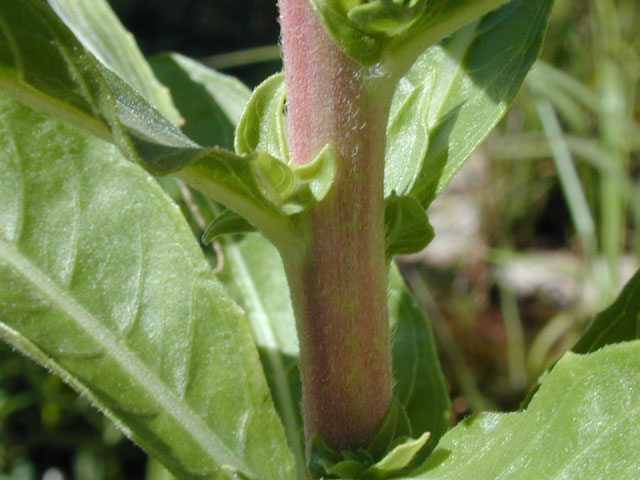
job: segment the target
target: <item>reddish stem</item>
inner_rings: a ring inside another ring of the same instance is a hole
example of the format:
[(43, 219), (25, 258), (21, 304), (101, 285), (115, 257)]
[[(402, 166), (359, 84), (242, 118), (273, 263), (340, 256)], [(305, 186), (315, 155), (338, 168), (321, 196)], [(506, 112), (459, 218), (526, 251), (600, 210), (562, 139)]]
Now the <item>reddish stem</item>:
[(295, 311), (300, 342), (300, 363), (303, 387), (303, 404), (306, 439), (318, 433), (335, 449), (353, 449), (364, 446), (379, 427), (390, 405), (392, 390), (390, 339), (386, 301), (386, 267), (384, 255), (384, 216), (383, 185), (385, 133), (389, 101), (388, 95), (375, 95), (366, 85), (366, 70), (339, 50), (328, 36), (307, 0), (280, 0), (280, 5), (291, 157), (296, 164), (308, 163), (328, 143), (336, 153), (337, 167), (335, 182), (330, 194), (311, 211), (308, 241), (301, 255), (293, 255), (284, 248), (280, 248), (287, 271)]

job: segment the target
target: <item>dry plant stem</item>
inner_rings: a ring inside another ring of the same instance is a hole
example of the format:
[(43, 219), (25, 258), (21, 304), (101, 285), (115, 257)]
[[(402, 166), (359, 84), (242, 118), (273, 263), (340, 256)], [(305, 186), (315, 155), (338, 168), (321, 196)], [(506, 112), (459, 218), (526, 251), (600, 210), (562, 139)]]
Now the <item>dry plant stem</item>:
[(367, 80), (367, 73), (362, 67), (338, 50), (327, 34), (307, 0), (279, 0), (287, 94), (287, 102), (291, 156), (295, 164), (309, 163), (326, 144), (332, 145), (337, 161), (336, 181), (329, 195), (312, 210), (306, 243), (300, 256), (280, 247), (289, 280), (300, 342), (300, 363), (303, 386), (303, 409), (307, 442), (313, 434), (319, 434), (335, 449), (350, 449), (365, 446), (380, 425), (390, 405), (392, 390), (390, 339), (386, 301), (386, 268), (384, 254), (384, 217), (383, 184), (385, 133), (390, 95), (374, 93)]

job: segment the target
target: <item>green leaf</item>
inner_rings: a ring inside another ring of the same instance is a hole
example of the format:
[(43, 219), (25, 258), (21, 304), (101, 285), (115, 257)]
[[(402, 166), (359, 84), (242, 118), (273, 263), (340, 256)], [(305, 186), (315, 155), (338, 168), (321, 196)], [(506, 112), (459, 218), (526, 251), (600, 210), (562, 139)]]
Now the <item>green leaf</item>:
[(415, 59), (415, 55), (456, 31), (469, 22), (495, 9), (508, 0), (459, 0), (453, 2), (449, 0), (366, 0), (362, 1), (350, 0), (311, 0), (316, 11), (320, 16), (328, 32), (341, 49), (364, 65), (370, 65), (380, 61), (391, 65), (390, 72), (397, 72), (409, 66)]
[(414, 440), (410, 440), (400, 443), (395, 447), (381, 460), (370, 467), (364, 475), (363, 478), (375, 480), (392, 477), (397, 473), (408, 466), (428, 441), (430, 433), (426, 432)]
[(0, 4), (0, 88), (32, 108), (43, 111), (89, 131), (93, 134), (117, 144), (127, 157), (137, 161), (156, 173), (165, 173), (182, 167), (191, 162), (196, 144), (190, 141), (169, 121), (156, 110), (137, 92), (110, 70), (105, 67), (82, 46), (65, 25), (44, 2), (33, 0), (8, 0)]
[(444, 436), (427, 462), (415, 473), (405, 478), (428, 480), (433, 479), (461, 479), (472, 478), (476, 480), (515, 479), (521, 480), (556, 479), (601, 479), (632, 480), (640, 477), (640, 437), (637, 433), (640, 426), (640, 341), (608, 346), (588, 355), (566, 354), (545, 378), (540, 389), (524, 412), (501, 414), (492, 413), (475, 415), (463, 421)]
[[(335, 158), (332, 150), (328, 144), (319, 153), (315, 159), (307, 164), (291, 168), (290, 166), (262, 151), (257, 151), (245, 157), (236, 157), (236, 155), (219, 152), (217, 162), (204, 165), (193, 165), (194, 172), (202, 175), (193, 178), (194, 186), (205, 193), (209, 192), (204, 184), (199, 187), (199, 178), (215, 179), (231, 188), (230, 193), (243, 194), (245, 198), (255, 197), (255, 205), (266, 203), (263, 209), (268, 212), (267, 207), (276, 207), (278, 213), (289, 216), (304, 212), (309, 207), (322, 200), (331, 188), (335, 174)], [(275, 227), (261, 221), (257, 226), (266, 234)], [(225, 177), (225, 173), (230, 176), (235, 175), (240, 178)], [(275, 228), (285, 228), (276, 224)], [(245, 215), (251, 221), (253, 217)]]
[(387, 132), (387, 148), (385, 158), (385, 195), (389, 196), (394, 190), (399, 196), (412, 195), (425, 207), (449, 182), (471, 153), (486, 137), (506, 111), (539, 52), (553, 0), (515, 0), (465, 27), (454, 35), (423, 53), (400, 82), (394, 97)]
[(636, 339), (640, 339), (640, 269), (626, 285), (614, 303), (605, 310), (598, 314), (589, 328), (572, 349), (576, 353), (589, 353), (597, 350), (607, 345)]
[(288, 148), (284, 118), (285, 86), (283, 73), (279, 73), (270, 77), (260, 84), (253, 93), (237, 126), (235, 137), (235, 151), (239, 154), (247, 154), (257, 151), (264, 151), (286, 163), (289, 161)]
[(185, 123), (182, 127), (183, 132), (198, 144), (206, 146), (219, 146), (233, 150), (235, 127), (239, 120), (252, 93), (240, 80), (211, 69), (198, 62), (178, 54), (171, 53), (150, 57), (150, 65), (158, 79), (169, 87), (173, 101), (185, 119)]
[(120, 22), (105, 0), (49, 0), (49, 4), (87, 49), (99, 60), (140, 93), (161, 112), (175, 124), (180, 124), (182, 120), (171, 99), (168, 89), (159, 83), (138, 47), (133, 36), (124, 27)]
[(202, 148), (192, 141), (148, 103), (144, 98), (87, 52), (59, 18), (43, 2), (36, 0), (7, 0), (0, 3), (0, 88), (30, 106), (61, 118), (115, 143), (126, 156), (157, 175), (175, 172), (176, 176), (247, 219), (273, 241), (283, 243), (291, 240), (294, 228), (288, 216), (302, 211), (318, 200), (313, 188), (314, 183), (327, 184), (327, 171), (331, 172), (331, 156), (325, 155), (318, 163), (325, 167), (318, 169), (319, 179), (299, 179), (288, 166), (263, 152), (240, 156), (216, 147)]
[(448, 393), (440, 367), (433, 337), (429, 323), (423, 311), (406, 287), (398, 269), (392, 264), (390, 275), (388, 301), (391, 328), (393, 333), (393, 369), (396, 382), (395, 395), (402, 405), (410, 421), (413, 435), (417, 436), (429, 431), (431, 435), (426, 451), (430, 451), (450, 426), (450, 405)]
[(294, 463), (269, 395), (245, 315), (230, 300), (212, 274), (182, 216), (150, 176), (122, 158), (114, 147), (2, 97), (0, 104), (0, 224), (0, 337), (60, 376), (107, 414), (126, 434), (159, 459), (180, 479), (215, 478), (215, 472), (237, 470), (249, 478), (292, 479)]
[(417, 200), (410, 196), (399, 197), (393, 192), (385, 201), (385, 233), (386, 255), (389, 260), (395, 255), (409, 254), (417, 252), (425, 248), (434, 239), (434, 232), (424, 209)]

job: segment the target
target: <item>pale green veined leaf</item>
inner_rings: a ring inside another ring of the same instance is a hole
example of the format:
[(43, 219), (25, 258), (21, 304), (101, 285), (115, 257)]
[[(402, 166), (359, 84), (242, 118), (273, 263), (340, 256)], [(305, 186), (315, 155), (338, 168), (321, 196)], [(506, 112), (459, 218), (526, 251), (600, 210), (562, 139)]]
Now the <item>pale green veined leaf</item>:
[(120, 428), (181, 478), (203, 478), (224, 470), (238, 470), (250, 478), (293, 478), (293, 461), (260, 367), (257, 353), (244, 315), (229, 298), (213, 276), (182, 216), (148, 174), (122, 158), (114, 147), (2, 97), (0, 112), (0, 164), (0, 306), (0, 337), (62, 377), (106, 413)]
[[(583, 354), (593, 352), (607, 345), (633, 340), (640, 339), (640, 270), (627, 283), (615, 301), (607, 308), (597, 315), (587, 330), (576, 343), (572, 349), (573, 352)], [(539, 380), (530, 390), (523, 403), (526, 406), (537, 391), (544, 376), (542, 376)]]
[(493, 413), (475, 415), (464, 420), (444, 436), (427, 462), (416, 472), (403, 478), (430, 480), (440, 479), (515, 480), (563, 479), (596, 480), (607, 478), (619, 480), (634, 480), (640, 477), (640, 437), (637, 433), (640, 427), (640, 340), (608, 346), (588, 355), (566, 354), (544, 379), (540, 388), (525, 411), (505, 414)]

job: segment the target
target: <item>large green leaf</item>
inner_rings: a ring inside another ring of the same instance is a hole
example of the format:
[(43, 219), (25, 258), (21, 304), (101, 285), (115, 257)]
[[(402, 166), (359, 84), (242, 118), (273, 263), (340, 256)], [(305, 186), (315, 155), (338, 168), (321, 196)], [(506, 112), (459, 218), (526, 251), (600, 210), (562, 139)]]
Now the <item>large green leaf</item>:
[(182, 216), (147, 173), (123, 159), (114, 147), (2, 97), (0, 107), (0, 335), (12, 345), (56, 373), (89, 398), (141, 446), (160, 459), (180, 478), (215, 478), (217, 470), (237, 470), (250, 478), (293, 479), (293, 460), (271, 401), (246, 319), (213, 276)]
[(87, 49), (91, 52), (105, 65), (114, 71), (118, 76), (126, 81), (169, 119), (176, 124), (181, 123), (181, 117), (173, 104), (168, 89), (158, 82), (137, 45), (133, 36), (125, 29), (109, 6), (106, 0), (48, 0), (50, 4), (57, 14), (67, 25)]
[(605, 310), (598, 314), (589, 328), (572, 349), (575, 353), (589, 353), (610, 344), (632, 340), (640, 338), (640, 269), (626, 285), (614, 303)]
[(387, 131), (387, 149), (385, 159), (385, 196), (394, 191), (399, 195), (411, 194), (424, 206), (428, 205), (437, 193), (441, 192), (471, 153), (486, 137), (506, 111), (539, 52), (553, 0), (515, 0), (469, 25), (420, 56), (405, 77), (401, 79), (393, 100)]
[(634, 480), (640, 477), (640, 434), (640, 341), (609, 346), (588, 355), (566, 354), (546, 377), (525, 412), (502, 414), (479, 414), (466, 419), (444, 436), (428, 461), (415, 473), (408, 478), (427, 480), (438, 479), (465, 479), (486, 480), (509, 479), (525, 480), (554, 479), (597, 480), (603, 479)]
[[(640, 339), (640, 271), (638, 271), (624, 287), (616, 300), (607, 308), (597, 315), (587, 330), (572, 348), (572, 352), (583, 354), (593, 352), (607, 345), (633, 340)], [(522, 404), (526, 407), (537, 391), (544, 376), (542, 376), (530, 389)]]
[[(263, 152), (241, 155), (216, 147), (201, 147), (186, 136), (124, 81), (104, 66), (85, 49), (53, 11), (39, 0), (7, 0), (0, 3), (0, 88), (30, 106), (72, 123), (116, 144), (129, 159), (136, 161), (155, 174), (175, 173), (179, 177), (247, 219), (273, 241), (289, 241), (294, 227), (289, 215), (297, 213), (318, 201), (318, 193), (326, 193), (331, 183), (333, 166), (326, 156), (315, 164), (316, 169), (295, 169)], [(318, 183), (325, 187), (315, 188)]]

